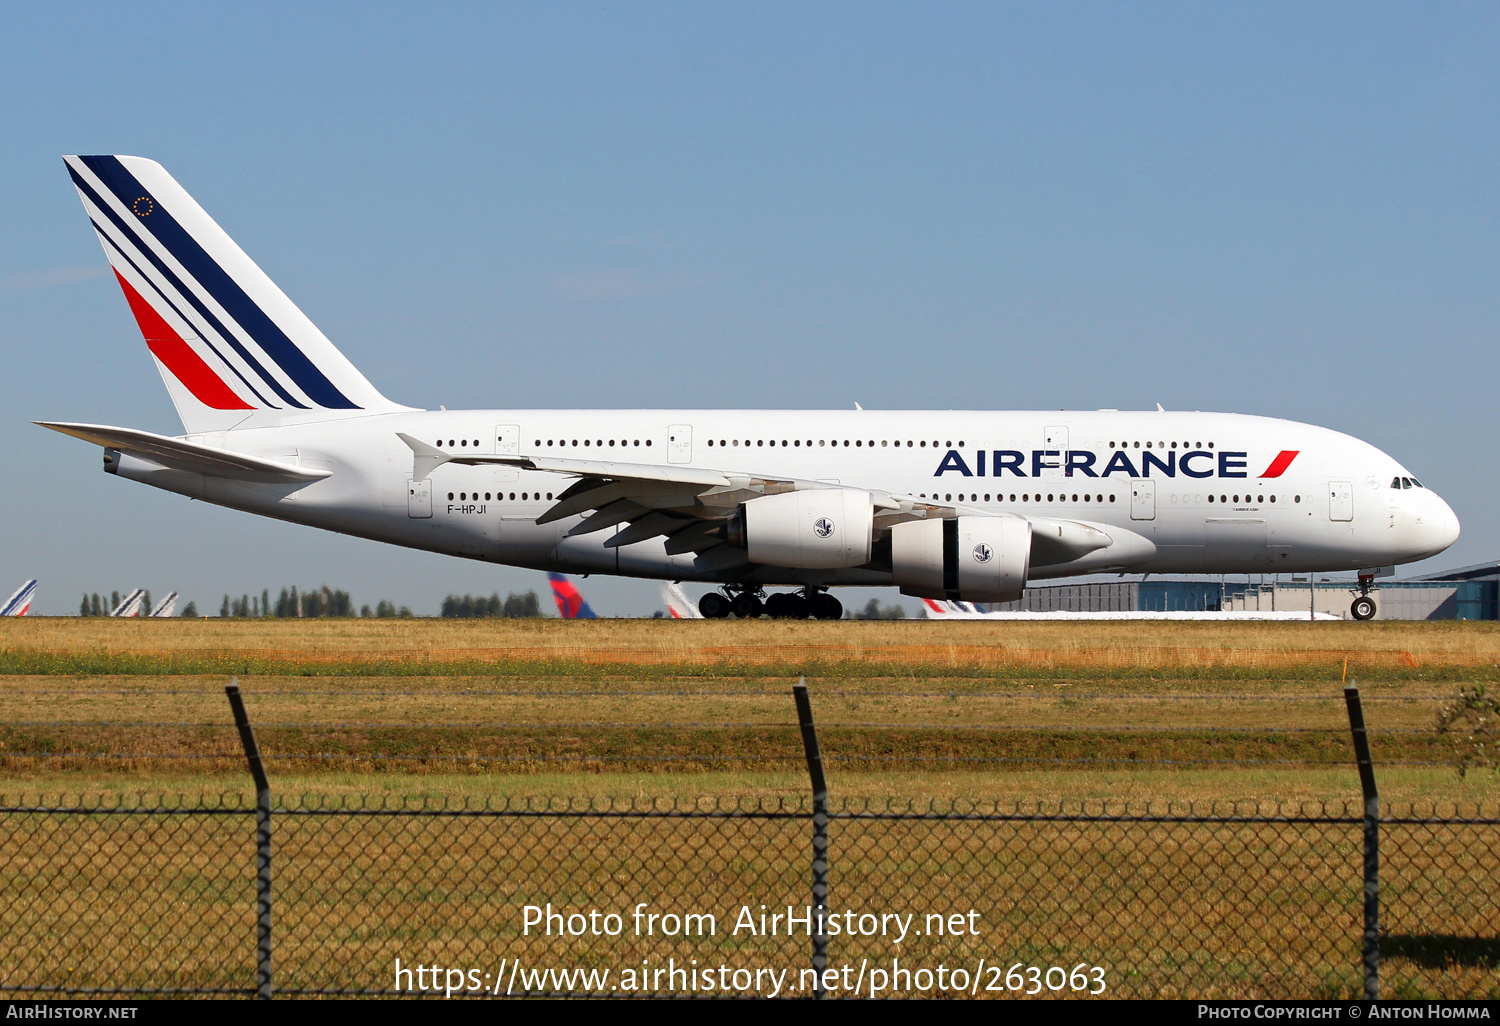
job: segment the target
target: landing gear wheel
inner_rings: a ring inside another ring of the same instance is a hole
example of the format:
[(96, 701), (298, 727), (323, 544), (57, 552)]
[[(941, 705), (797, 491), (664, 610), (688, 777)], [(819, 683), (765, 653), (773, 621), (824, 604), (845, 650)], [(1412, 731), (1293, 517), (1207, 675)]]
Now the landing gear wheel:
[(768, 596), (764, 605), (764, 612), (774, 619), (782, 619), (791, 618), (794, 614), (791, 606), (797, 597), (789, 593), (779, 592)]
[(741, 592), (733, 601), (733, 611), (738, 618), (745, 619), (754, 619), (760, 617), (765, 611), (765, 607), (760, 598), (751, 592)]
[(842, 618), (843, 612), (842, 603), (832, 595), (825, 592), (812, 596), (808, 601), (813, 617), (819, 620), (838, 620)]
[(789, 594), (786, 601), (786, 619), (805, 620), (811, 615), (811, 607), (807, 599), (798, 594)]
[(1372, 619), (1376, 614), (1377, 609), (1375, 601), (1367, 596), (1360, 596), (1354, 600), (1351, 606), (1351, 614), (1355, 620), (1365, 621)]
[(716, 592), (709, 592), (701, 597), (698, 604), (698, 610), (705, 619), (715, 619), (727, 617), (731, 610), (730, 600), (724, 595)]

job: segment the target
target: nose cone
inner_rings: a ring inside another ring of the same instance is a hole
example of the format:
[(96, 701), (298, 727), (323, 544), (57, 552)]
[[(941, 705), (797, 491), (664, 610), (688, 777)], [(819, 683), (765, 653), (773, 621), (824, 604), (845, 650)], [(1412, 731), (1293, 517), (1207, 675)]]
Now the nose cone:
[(1444, 550), (1456, 542), (1460, 536), (1461, 528), (1460, 523), (1455, 513), (1445, 501), (1435, 496), (1439, 509), (1435, 519), (1434, 530), (1439, 551)]
[(1448, 504), (1434, 493), (1428, 491), (1420, 508), (1413, 511), (1415, 515), (1406, 532), (1413, 548), (1419, 551), (1414, 560), (1427, 558), (1438, 554), (1450, 547), (1459, 537), (1461, 528), (1457, 516)]

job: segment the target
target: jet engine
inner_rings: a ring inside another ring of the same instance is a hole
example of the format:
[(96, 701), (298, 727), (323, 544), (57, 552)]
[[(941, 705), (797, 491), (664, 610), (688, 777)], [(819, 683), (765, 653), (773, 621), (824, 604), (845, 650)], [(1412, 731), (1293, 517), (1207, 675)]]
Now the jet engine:
[(858, 566), (870, 561), (873, 534), (874, 502), (871, 493), (843, 487), (792, 491), (756, 498), (746, 502), (729, 522), (727, 536), (730, 545), (747, 550), (750, 561), (773, 566), (803, 569), (826, 569)]
[(927, 598), (985, 602), (1005, 602), (1020, 598), (1028, 577), (1031, 552), (1031, 523), (1020, 517), (963, 517), (914, 521), (897, 524), (891, 529), (893, 582), (907, 595)]

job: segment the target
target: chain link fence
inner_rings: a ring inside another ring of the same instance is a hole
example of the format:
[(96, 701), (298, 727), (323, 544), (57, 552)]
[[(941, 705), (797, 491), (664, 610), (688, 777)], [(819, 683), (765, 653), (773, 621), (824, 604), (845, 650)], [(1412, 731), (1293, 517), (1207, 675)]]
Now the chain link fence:
[[(0, 991), (7, 996), (449, 994), (953, 996), (1078, 995), (1227, 998), (1384, 996), (1500, 997), (1500, 808), (1349, 803), (1134, 806), (1112, 803), (1013, 805), (826, 800), (806, 698), (801, 717), (815, 788), (805, 800), (451, 802), (271, 796), (247, 720), (239, 718), (260, 793), (209, 798), (164, 795), (119, 801), (0, 796)], [(826, 911), (819, 916), (813, 895), (826, 884)]]

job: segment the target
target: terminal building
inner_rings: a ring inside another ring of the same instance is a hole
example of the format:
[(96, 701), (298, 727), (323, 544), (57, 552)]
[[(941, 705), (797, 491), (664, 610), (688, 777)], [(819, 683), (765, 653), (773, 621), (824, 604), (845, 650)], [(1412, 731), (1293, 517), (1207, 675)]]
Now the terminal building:
[[(1150, 580), (1071, 584), (1030, 587), (1018, 601), (984, 605), (985, 610), (1051, 612), (1310, 611), (1352, 619), (1350, 605), (1359, 592), (1356, 581), (1319, 579), (1309, 581), (1306, 577), (1271, 581)], [(1378, 580), (1371, 594), (1376, 604), (1376, 620), (1500, 620), (1500, 562), (1491, 562), (1403, 580)]]

